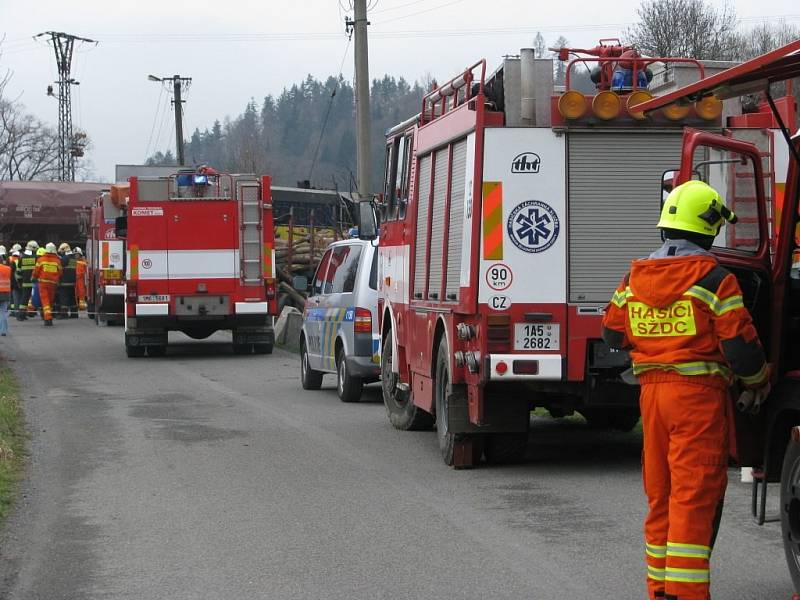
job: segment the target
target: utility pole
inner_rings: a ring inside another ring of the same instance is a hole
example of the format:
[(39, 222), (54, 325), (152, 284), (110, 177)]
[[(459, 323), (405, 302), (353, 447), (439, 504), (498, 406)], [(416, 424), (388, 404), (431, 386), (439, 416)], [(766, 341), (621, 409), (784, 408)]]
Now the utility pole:
[(355, 37), (355, 85), (357, 128), (357, 181), (359, 198), (366, 198), (371, 190), (371, 156), (370, 152), (371, 126), (369, 78), (368, 45), (367, 27), (369, 23), (367, 19), (367, 0), (354, 0), (354, 19), (346, 21), (348, 31), (353, 30)]
[(192, 79), (189, 77), (184, 77), (176, 74), (171, 77), (157, 77), (153, 75), (148, 75), (148, 79), (151, 81), (165, 82), (172, 81), (173, 87), (173, 98), (172, 103), (174, 107), (175, 119), (176, 147), (176, 155), (178, 166), (184, 166), (184, 144), (182, 114), (182, 107), (183, 101), (181, 96), (182, 92), (182, 86), (191, 84)]
[[(80, 84), (70, 76), (72, 58), (75, 41), (98, 44), (97, 41), (61, 32), (49, 31), (35, 35), (35, 37), (48, 36), (54, 49), (57, 65), (59, 79), (55, 82), (58, 86), (59, 115), (58, 120), (59, 164), (59, 181), (75, 181), (75, 158), (83, 155), (83, 146), (81, 141), (86, 135), (73, 136), (71, 101), (71, 86)], [(47, 87), (47, 95), (54, 96), (52, 84)]]

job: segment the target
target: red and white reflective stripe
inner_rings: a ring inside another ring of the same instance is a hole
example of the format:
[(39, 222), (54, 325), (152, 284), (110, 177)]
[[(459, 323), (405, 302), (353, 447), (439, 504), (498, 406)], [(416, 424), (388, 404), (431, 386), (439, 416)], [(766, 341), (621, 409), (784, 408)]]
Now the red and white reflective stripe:
[(170, 279), (175, 280), (198, 279), (216, 279), (239, 278), (239, 251), (234, 249), (194, 250), (148, 250), (140, 249), (138, 253), (138, 272), (140, 280)]

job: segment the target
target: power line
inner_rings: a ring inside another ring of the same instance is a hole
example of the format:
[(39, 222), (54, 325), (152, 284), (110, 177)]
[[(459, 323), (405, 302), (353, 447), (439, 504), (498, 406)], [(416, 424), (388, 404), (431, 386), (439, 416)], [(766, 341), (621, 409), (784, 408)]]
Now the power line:
[(312, 163), (309, 171), (308, 180), (311, 181), (316, 164), (322, 140), (324, 135), (331, 111), (333, 103), (342, 73), (344, 64), (346, 59), (352, 38), (353, 37), (348, 37), (348, 39), (342, 60), (340, 64), (338, 75), (331, 94), (326, 112), (315, 149), (313, 156)]
[(162, 84), (159, 95), (152, 125), (146, 148), (145, 157), (145, 161), (150, 155), (151, 143), (153, 139), (153, 135), (158, 118), (161, 109), (162, 103), (162, 99), (164, 92), (164, 87)]
[(463, 2), (463, 0), (452, 0), (444, 4), (428, 8), (396, 17), (377, 23), (375, 24), (378, 25), (388, 23), (431, 12), (454, 5)]

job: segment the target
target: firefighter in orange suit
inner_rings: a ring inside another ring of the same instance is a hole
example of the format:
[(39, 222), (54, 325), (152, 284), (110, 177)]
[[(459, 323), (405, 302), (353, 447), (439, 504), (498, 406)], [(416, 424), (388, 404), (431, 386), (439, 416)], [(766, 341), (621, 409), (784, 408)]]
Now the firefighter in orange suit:
[(53, 316), (52, 309), (62, 271), (62, 263), (60, 258), (57, 254), (56, 246), (52, 243), (47, 243), (45, 249), (45, 253), (37, 261), (32, 274), (32, 280), (38, 281), (39, 291), (42, 307), (44, 323), (45, 326), (53, 326)]
[(701, 181), (689, 181), (673, 189), (665, 202), (658, 225), (665, 233), (666, 243), (646, 259), (633, 261), (631, 269), (615, 292), (603, 318), (603, 338), (611, 347), (630, 350), (633, 371), (641, 386), (640, 401), (644, 442), (643, 479), (650, 510), (645, 521), (645, 553), (650, 600), (709, 600), (710, 581), (709, 562), (719, 524), (727, 478), (728, 449), (729, 385), (736, 379), (746, 388), (737, 404), (742, 410), (757, 411), (769, 393), (769, 368), (735, 276), (719, 265), (709, 250), (723, 223), (737, 220), (714, 189)]
[(86, 281), (87, 263), (80, 247), (76, 247), (72, 249), (75, 256), (76, 263), (75, 299), (79, 311), (86, 310)]

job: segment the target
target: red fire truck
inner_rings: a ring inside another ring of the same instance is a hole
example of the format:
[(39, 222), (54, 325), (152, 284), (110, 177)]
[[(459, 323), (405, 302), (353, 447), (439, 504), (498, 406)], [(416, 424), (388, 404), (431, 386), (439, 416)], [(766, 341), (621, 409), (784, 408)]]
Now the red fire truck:
[(277, 309), (270, 177), (222, 174), (206, 167), (165, 177), (131, 177), (129, 201), (124, 215), (116, 220), (116, 234), (126, 239), (127, 259), (125, 290), (125, 347), (129, 357), (164, 355), (166, 350), (168, 330), (180, 331), (195, 339), (202, 339), (219, 330), (231, 330), (234, 353), (272, 353), (274, 340), (273, 319)]
[[(555, 90), (552, 60), (535, 59), (532, 50), (523, 49), (520, 57), (510, 57), (489, 77), (483, 60), (424, 97), (420, 114), (388, 131), (380, 240), (379, 314), (381, 319), (383, 396), (391, 423), (402, 430), (436, 428), (445, 464), (469, 467), (483, 456), (492, 463), (518, 459), (525, 453), (531, 408), (546, 407), (555, 417), (579, 411), (592, 423), (628, 430), (638, 421), (638, 388), (621, 381), (630, 361), (625, 353), (612, 352), (600, 339), (600, 321), (610, 294), (633, 258), (646, 256), (662, 242), (655, 227), (664, 193), (678, 167), (683, 130), (686, 125), (721, 132), (725, 124), (723, 110), (740, 117), (729, 135), (751, 137), (760, 145), (771, 195), (782, 186), (773, 165), (788, 152), (785, 143), (774, 143), (774, 123), (748, 122), (738, 104), (710, 96), (645, 114), (632, 108), (692, 69), (694, 81), (706, 75), (707, 66), (691, 59), (642, 59), (631, 53), (600, 51), (567, 64), (566, 90)], [(734, 252), (752, 249), (757, 244), (753, 179), (743, 171), (731, 179), (731, 199), (743, 218), (723, 236)], [(597, 63), (596, 90), (588, 95), (572, 87), (576, 65)], [(700, 159), (698, 169), (717, 178), (738, 168), (734, 162), (719, 163), (711, 156)]]
[[(771, 180), (763, 151), (756, 145), (738, 140), (732, 136), (687, 129), (684, 135), (680, 170), (676, 179), (677, 184), (703, 175), (704, 166), (698, 156), (713, 157), (719, 163), (711, 167), (728, 178), (707, 180), (731, 192), (738, 179), (747, 179), (756, 204), (751, 214), (753, 243), (744, 248), (719, 248), (714, 251), (726, 267), (736, 274), (744, 293), (745, 303), (752, 314), (772, 367), (772, 392), (763, 410), (756, 416), (736, 415), (736, 457), (741, 465), (753, 466), (752, 515), (759, 525), (772, 521), (780, 521), (786, 558), (796, 591), (800, 591), (800, 133), (794, 120), (796, 105), (791, 95), (791, 79), (800, 77), (800, 39), (790, 44), (724, 72), (639, 105), (635, 108), (646, 113), (711, 97), (723, 99), (747, 93), (762, 94), (767, 109), (738, 116), (737, 121), (751, 120), (753, 124), (772, 129), (776, 126), (790, 151), (779, 168), (785, 175), (780, 197), (775, 198), (781, 209), (776, 214), (771, 245), (768, 203)], [(780, 483), (779, 515), (767, 515), (767, 493), (769, 483)], [(788, 87), (786, 98), (773, 99), (771, 95), (785, 83)]]
[(123, 321), (124, 278), (125, 256), (124, 240), (116, 235), (115, 220), (121, 213), (122, 208), (127, 204), (129, 188), (127, 184), (112, 185), (110, 190), (102, 191), (93, 203), (90, 214), (90, 225), (86, 245), (87, 270), (86, 275), (87, 303), (88, 315), (99, 324)]

